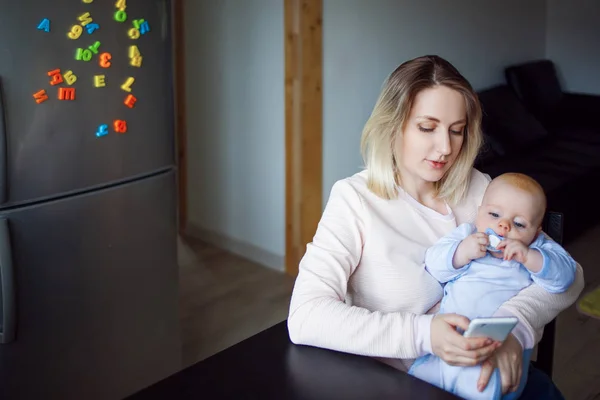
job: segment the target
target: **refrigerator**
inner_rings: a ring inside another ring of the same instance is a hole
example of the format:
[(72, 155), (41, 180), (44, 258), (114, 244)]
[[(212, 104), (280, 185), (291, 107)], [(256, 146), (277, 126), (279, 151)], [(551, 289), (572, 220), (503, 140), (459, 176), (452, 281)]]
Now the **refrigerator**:
[(177, 371), (182, 363), (178, 310), (175, 142), (173, 108), (172, 28), (170, 0), (0, 0), (0, 399), (120, 399)]

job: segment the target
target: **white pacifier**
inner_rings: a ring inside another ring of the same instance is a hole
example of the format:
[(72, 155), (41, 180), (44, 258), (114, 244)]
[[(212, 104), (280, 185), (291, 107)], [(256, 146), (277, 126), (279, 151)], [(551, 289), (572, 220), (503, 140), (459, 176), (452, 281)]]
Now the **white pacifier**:
[(489, 245), (487, 246), (487, 250), (494, 252), (501, 252), (502, 250), (497, 249), (498, 244), (503, 240), (503, 237), (496, 234), (492, 229), (488, 228), (485, 232), (489, 237)]

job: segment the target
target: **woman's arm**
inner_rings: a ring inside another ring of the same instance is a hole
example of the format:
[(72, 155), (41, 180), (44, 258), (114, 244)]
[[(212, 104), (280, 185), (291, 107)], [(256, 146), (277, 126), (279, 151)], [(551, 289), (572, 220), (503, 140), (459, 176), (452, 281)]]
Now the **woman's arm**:
[(496, 348), (495, 344), (485, 338), (466, 338), (457, 332), (456, 327), (467, 328), (468, 318), (454, 314), (434, 315), (417, 315), (407, 312), (381, 312), (350, 305), (345, 302), (349, 278), (360, 263), (363, 245), (369, 232), (369, 215), (358, 194), (347, 180), (335, 183), (312, 243), (307, 246), (307, 251), (300, 263), (299, 272), (292, 295), (288, 321), (289, 336), (293, 343), (308, 345), (356, 354), (389, 358), (412, 359), (433, 352), (452, 365), (475, 365), (488, 358)]
[(288, 320), (288, 329), (292, 342), (362, 355), (405, 359), (413, 358), (431, 351), (430, 336), (431, 315), (417, 315), (403, 312), (385, 313), (345, 304), (348, 281), (361, 259), (363, 244), (369, 228), (368, 216), (360, 197), (348, 181), (339, 181), (334, 186), (314, 237), (300, 263), (298, 276), (293, 290)]
[(514, 316), (519, 319), (519, 323), (512, 332), (519, 341), (523, 349), (529, 349), (534, 347), (539, 341), (542, 335), (544, 326), (551, 321), (562, 311), (570, 306), (575, 302), (582, 291), (584, 286), (584, 274), (581, 266), (577, 264), (575, 279), (567, 291), (562, 293), (549, 293), (537, 284), (533, 284), (523, 290), (502, 305), (495, 314), (495, 316)]

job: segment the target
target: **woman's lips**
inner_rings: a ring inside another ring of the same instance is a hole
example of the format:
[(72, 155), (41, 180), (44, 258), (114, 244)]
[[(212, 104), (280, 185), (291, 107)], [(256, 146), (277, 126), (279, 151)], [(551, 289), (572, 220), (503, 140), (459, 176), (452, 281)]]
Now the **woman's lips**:
[(443, 169), (447, 162), (446, 161), (440, 162), (428, 160), (427, 161), (432, 168), (437, 169)]

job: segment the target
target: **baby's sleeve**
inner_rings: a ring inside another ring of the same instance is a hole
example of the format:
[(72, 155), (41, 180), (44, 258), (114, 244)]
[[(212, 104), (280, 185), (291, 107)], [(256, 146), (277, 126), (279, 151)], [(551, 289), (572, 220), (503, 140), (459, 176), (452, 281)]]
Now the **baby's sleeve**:
[(561, 293), (567, 290), (574, 280), (576, 272), (576, 262), (563, 247), (548, 237), (542, 232), (530, 248), (540, 252), (543, 258), (543, 265), (541, 270), (535, 273), (531, 273), (532, 280), (545, 290), (551, 293)]
[(460, 225), (449, 234), (440, 239), (426, 251), (425, 258), (425, 268), (431, 275), (441, 283), (445, 283), (457, 277), (466, 271), (470, 264), (466, 265), (456, 270), (453, 266), (453, 257), (459, 245), (463, 240), (474, 232), (474, 225), (465, 223)]

